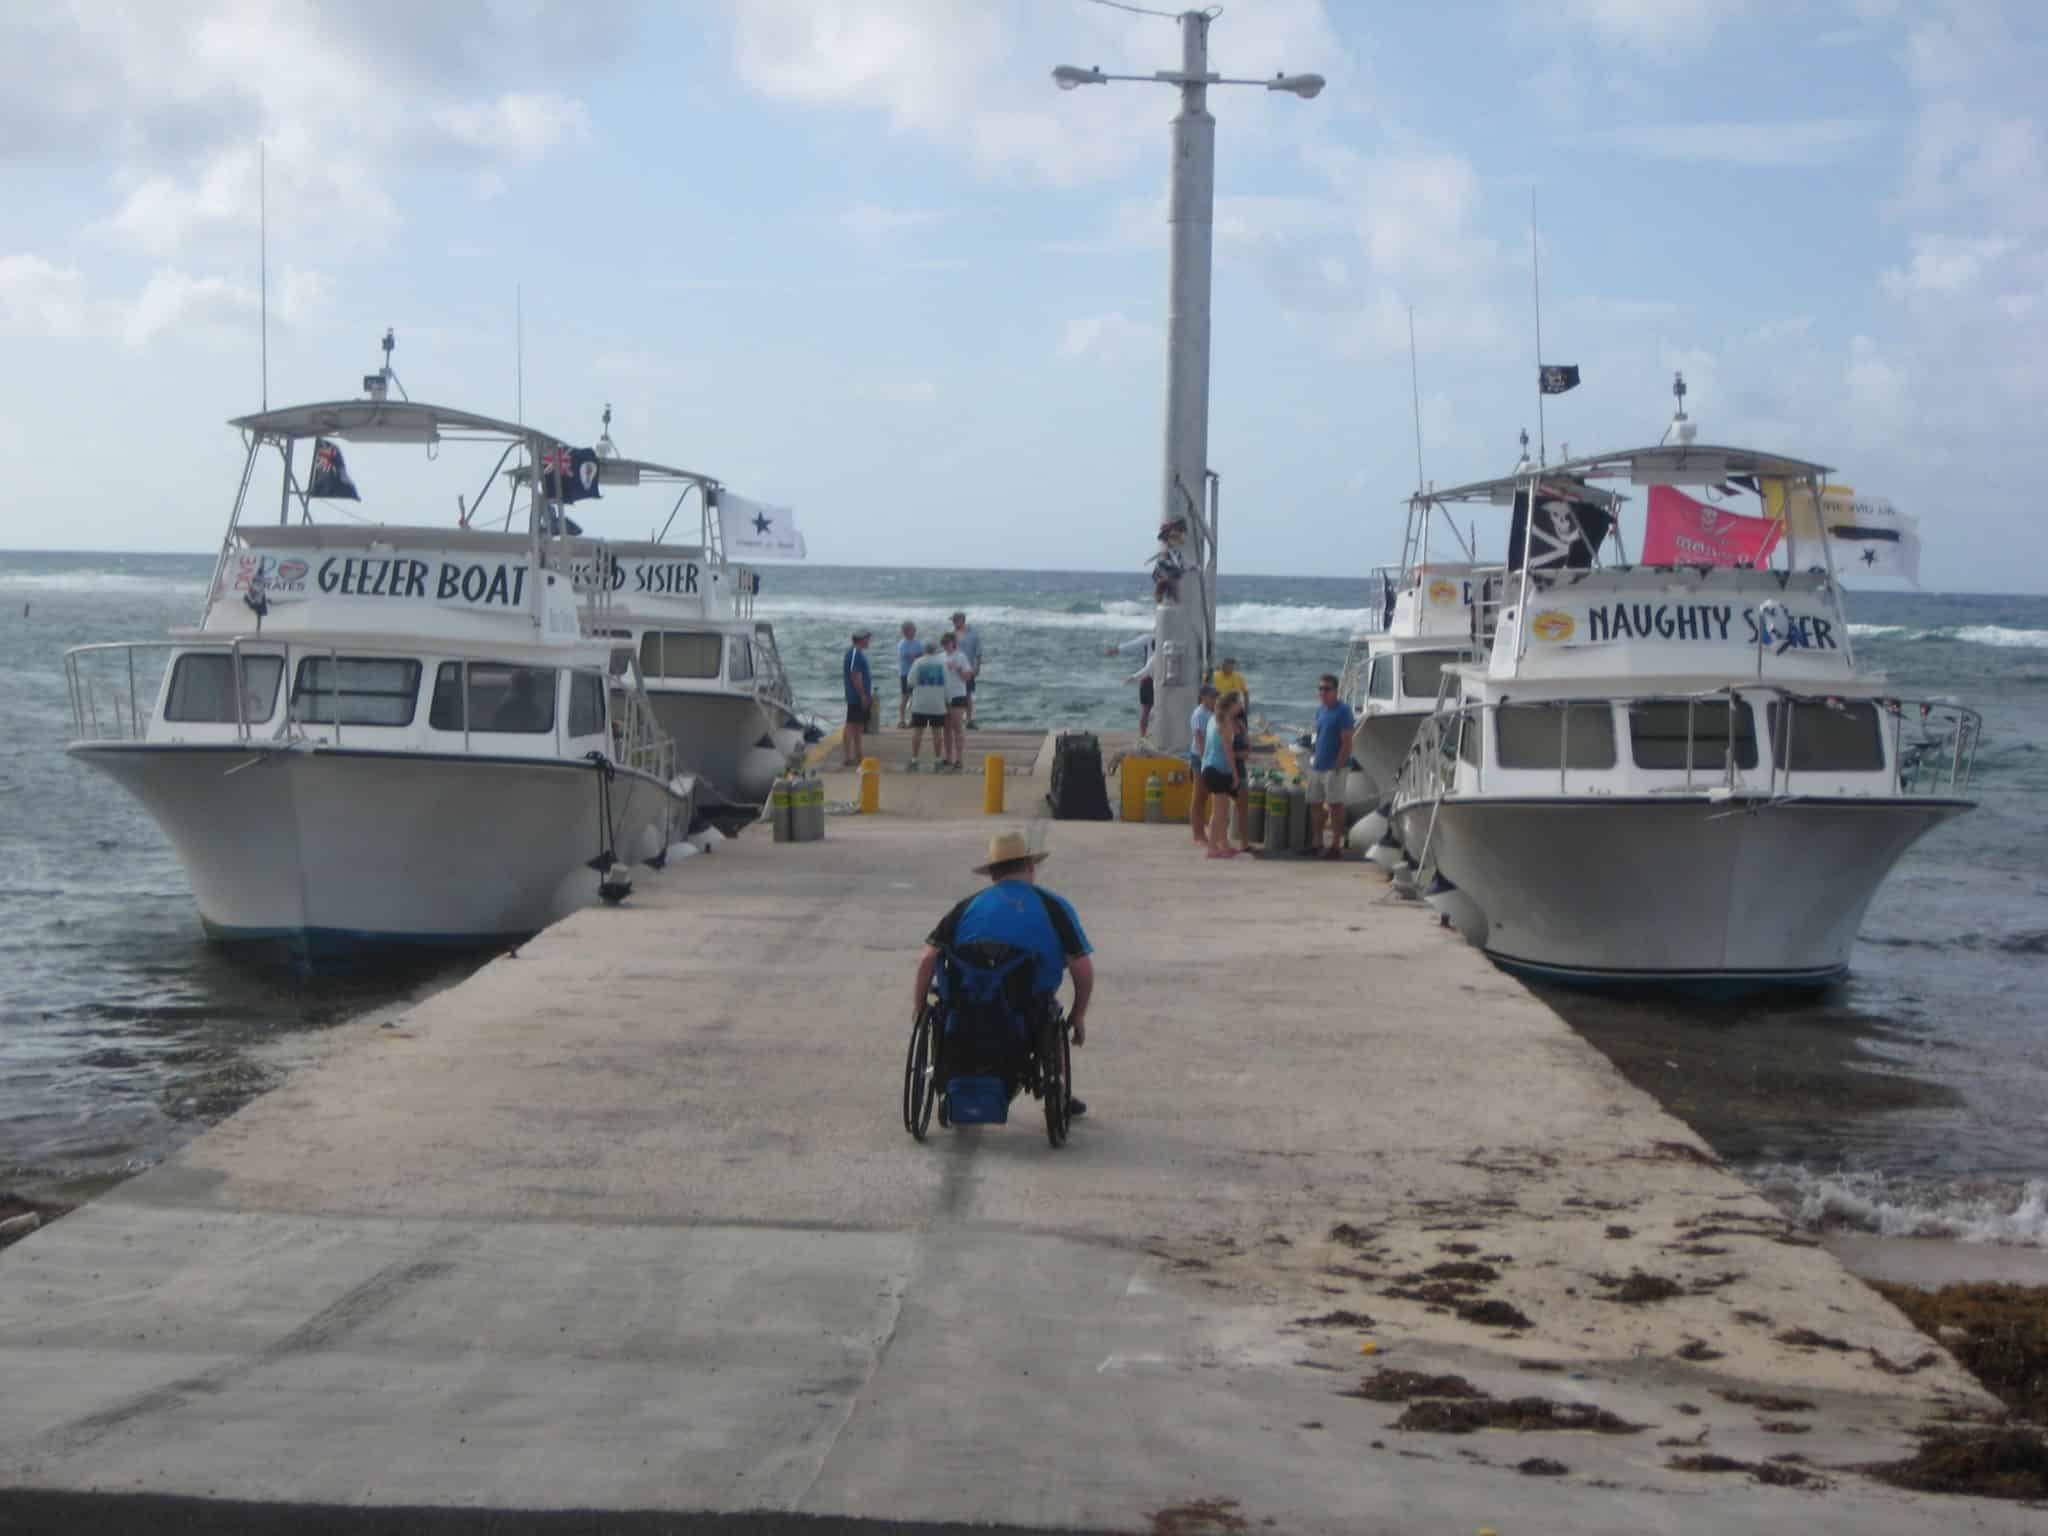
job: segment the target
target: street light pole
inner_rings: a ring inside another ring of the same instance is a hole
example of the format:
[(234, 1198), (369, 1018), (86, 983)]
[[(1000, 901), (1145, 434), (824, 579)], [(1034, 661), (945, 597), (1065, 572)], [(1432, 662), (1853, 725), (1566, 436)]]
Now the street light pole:
[(1167, 83), (1178, 86), (1182, 104), (1173, 121), (1168, 203), (1169, 257), (1164, 457), (1160, 525), (1186, 522), (1186, 566), (1177, 583), (1159, 584), (1156, 603), (1152, 671), (1155, 698), (1152, 742), (1168, 755), (1185, 755), (1189, 746), (1189, 724), (1200, 686), (1217, 659), (1208, 653), (1215, 627), (1214, 534), (1203, 499), (1209, 486), (1208, 438), (1213, 230), (1215, 122), (1206, 105), (1207, 87), (1216, 84), (1257, 85), (1311, 99), (1325, 86), (1320, 75), (1280, 75), (1270, 80), (1226, 79), (1208, 72), (1207, 32), (1213, 13), (1192, 10), (1181, 14), (1182, 68), (1145, 75), (1108, 75), (1098, 68), (1057, 67), (1052, 76), (1062, 90), (1116, 80)]
[(1192, 557), (1176, 594), (1155, 603), (1153, 740), (1168, 755), (1185, 756), (1189, 745), (1190, 723), (1200, 685), (1217, 660), (1205, 653), (1216, 607), (1208, 573), (1211, 534), (1200, 508), (1208, 469), (1208, 437), (1213, 231), (1215, 120), (1206, 107), (1208, 15), (1193, 10), (1179, 16), (1182, 34), (1181, 108), (1173, 120), (1168, 206), (1169, 248), (1166, 393), (1161, 525), (1184, 517), (1190, 532), (1185, 547)]

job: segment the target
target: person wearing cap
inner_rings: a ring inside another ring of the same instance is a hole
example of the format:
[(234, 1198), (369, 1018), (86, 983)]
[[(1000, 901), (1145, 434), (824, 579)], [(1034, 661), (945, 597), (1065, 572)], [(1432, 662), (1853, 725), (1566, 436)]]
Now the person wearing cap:
[(956, 611), (950, 615), (955, 638), (966, 669), (967, 695), (965, 710), (965, 729), (979, 729), (974, 718), (976, 684), (983, 664), (983, 650), (981, 638), (976, 630), (969, 626), (965, 611)]
[(899, 729), (909, 725), (908, 716), (911, 710), (912, 686), (909, 675), (911, 669), (926, 649), (926, 645), (916, 639), (916, 624), (905, 620), (900, 627), (901, 638), (898, 644), (898, 657), (900, 692), (899, 703)]
[(1201, 769), (1208, 730), (1220, 694), (1213, 684), (1203, 683), (1198, 691), (1198, 703), (1191, 715), (1188, 760), (1193, 789), (1190, 817), (1194, 843), (1206, 846), (1207, 838), (1205, 831), (1210, 792), (1203, 780)]
[(1150, 719), (1155, 700), (1154, 667), (1156, 640), (1153, 632), (1146, 632), (1106, 648), (1105, 655), (1136, 654), (1140, 664), (1124, 681), (1137, 684), (1140, 712), (1139, 737), (1148, 737)]
[(843, 767), (857, 767), (863, 755), (864, 735), (873, 707), (874, 698), (871, 667), (865, 651), (872, 633), (863, 626), (852, 631), (850, 648), (843, 655), (842, 666), (846, 706), (846, 722), (843, 733)]
[[(942, 951), (978, 941), (991, 941), (1034, 953), (1036, 957), (1033, 993), (1044, 1004), (1052, 1003), (1066, 974), (1073, 976), (1073, 1000), (1067, 1016), (1074, 1048), (1085, 1044), (1087, 1012), (1094, 985), (1091, 948), (1074, 908), (1063, 898), (1037, 884), (1037, 868), (1050, 854), (1032, 851), (1023, 832), (1011, 830), (990, 838), (987, 860), (973, 871), (988, 878), (990, 887), (956, 904), (930, 933), (916, 969), (912, 1000), (913, 1018), (925, 1004)], [(1068, 1109), (1074, 1117), (1086, 1113), (1085, 1103), (1070, 1096)]]

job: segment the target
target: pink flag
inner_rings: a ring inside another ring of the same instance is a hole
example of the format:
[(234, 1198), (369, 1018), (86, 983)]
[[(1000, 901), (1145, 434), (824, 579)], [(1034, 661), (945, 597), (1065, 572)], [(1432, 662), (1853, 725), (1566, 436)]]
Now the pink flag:
[(1765, 566), (1783, 531), (1783, 524), (1772, 518), (1736, 514), (1721, 507), (1696, 501), (1671, 486), (1658, 485), (1650, 487), (1642, 557), (1643, 563), (1653, 565)]

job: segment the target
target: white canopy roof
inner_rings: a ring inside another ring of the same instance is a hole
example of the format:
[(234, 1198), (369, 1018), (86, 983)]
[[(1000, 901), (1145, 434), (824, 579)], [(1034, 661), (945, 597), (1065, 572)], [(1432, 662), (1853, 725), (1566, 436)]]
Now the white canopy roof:
[(1824, 477), (1830, 470), (1827, 466), (1782, 455), (1734, 447), (1693, 443), (1651, 446), (1583, 457), (1519, 471), (1511, 475), (1428, 492), (1430, 498), (1440, 501), (1511, 503), (1515, 494), (1533, 478), (1555, 477), (1581, 481), (1620, 480), (1637, 485), (1711, 485), (1735, 476), (1782, 478)]
[(286, 407), (234, 419), (229, 424), (244, 431), (284, 439), (326, 437), (351, 442), (430, 443), (445, 436), (470, 435), (509, 440), (536, 439), (544, 444), (559, 444), (561, 440), (536, 428), (424, 402), (357, 399)]

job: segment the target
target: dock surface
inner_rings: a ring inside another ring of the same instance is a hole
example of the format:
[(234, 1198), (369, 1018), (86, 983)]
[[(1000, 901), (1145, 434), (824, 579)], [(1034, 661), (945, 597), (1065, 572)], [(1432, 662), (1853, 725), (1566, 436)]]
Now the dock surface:
[[(2032, 1530), (2040, 1517), (2018, 1506), (1902, 1494), (1844, 1469), (1905, 1454), (1919, 1423), (1988, 1400), (1954, 1364), (1742, 1183), (1547, 1008), (1359, 863), (1198, 859), (1185, 827), (1048, 822), (1043, 882), (1075, 902), (1095, 948), (1099, 989), (1075, 1082), (1091, 1111), (1055, 1151), (1029, 1099), (1006, 1126), (906, 1136), (899, 1108), (914, 959), (936, 918), (969, 891), (991, 830), (1030, 817), (1044, 780), (1018, 773), (1002, 820), (980, 816), (980, 780), (889, 775), (882, 816), (832, 818), (825, 841), (779, 846), (758, 829), (644, 881), (627, 906), (582, 912), (385, 1028), (353, 1027), (331, 1053), (170, 1159), (0, 1256), (0, 1487), (27, 1491), (15, 1514), (67, 1495), (177, 1495), (258, 1505), (429, 1506), (452, 1512), (559, 1510), (802, 1516), (1113, 1532), (1680, 1531), (1777, 1523), (1807, 1531)], [(1456, 1374), (1487, 1394), (1606, 1409), (1634, 1433), (1435, 1433), (1393, 1427), (1403, 1407), (1354, 1395), (1377, 1368)], [(1791, 1488), (1669, 1467), (1701, 1449), (1756, 1465), (1793, 1452), (1825, 1483)], [(1762, 1408), (1725, 1392), (1797, 1398), (1806, 1408)]]

